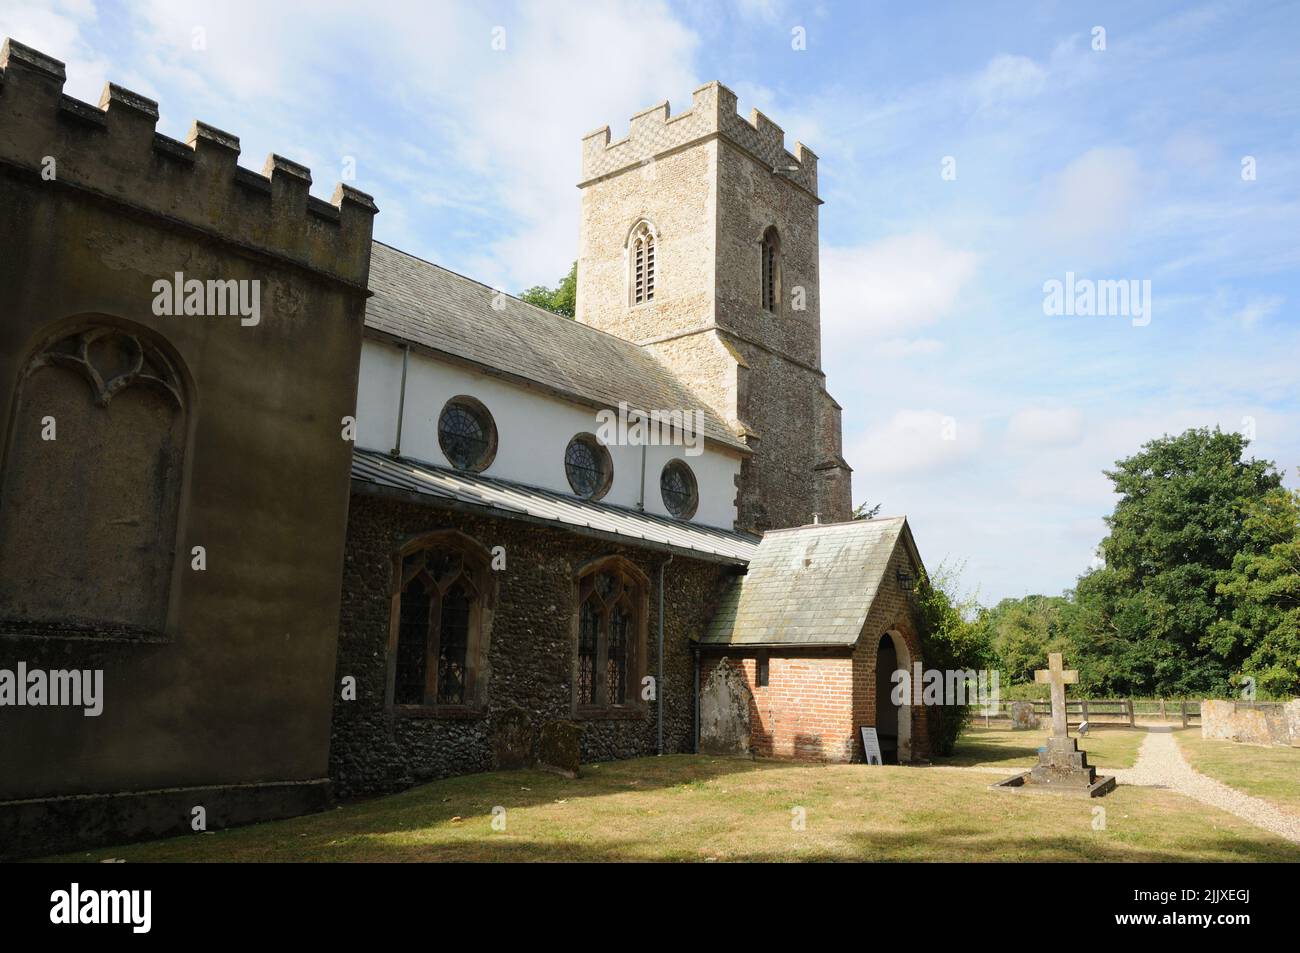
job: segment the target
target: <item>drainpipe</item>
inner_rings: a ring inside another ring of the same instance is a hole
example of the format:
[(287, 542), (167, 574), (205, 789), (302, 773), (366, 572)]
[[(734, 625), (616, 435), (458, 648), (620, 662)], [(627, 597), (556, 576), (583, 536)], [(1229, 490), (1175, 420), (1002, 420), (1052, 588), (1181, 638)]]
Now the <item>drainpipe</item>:
[[(645, 496), (647, 453), (648, 436), (643, 433), (643, 438), (641, 442), (641, 451), (640, 486), (637, 504), (637, 510), (645, 512)], [(629, 412), (628, 416), (630, 422), (633, 415)], [(644, 423), (645, 417), (640, 418)]]
[(693, 696), (694, 700), (693, 715), (693, 753), (699, 754), (700, 718), (700, 647), (697, 641), (692, 647), (693, 651)]
[(662, 756), (664, 752), (664, 724), (663, 701), (664, 677), (664, 646), (665, 636), (664, 613), (664, 584), (666, 567), (673, 561), (674, 556), (672, 554), (659, 566), (658, 605), (658, 672), (656, 680), (657, 720), (657, 754)]
[(395, 446), (389, 453), (396, 458), (401, 456), (401, 443), (404, 413), (404, 405), (410, 349), (409, 345), (403, 345), (402, 371)]

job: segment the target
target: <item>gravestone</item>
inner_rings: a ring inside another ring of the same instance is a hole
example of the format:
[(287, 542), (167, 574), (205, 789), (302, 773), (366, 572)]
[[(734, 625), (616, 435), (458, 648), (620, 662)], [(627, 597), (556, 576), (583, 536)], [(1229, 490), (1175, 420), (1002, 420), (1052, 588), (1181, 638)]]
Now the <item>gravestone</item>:
[(728, 659), (721, 659), (700, 688), (700, 727), (699, 748), (701, 753), (713, 755), (749, 755), (751, 751), (751, 716), (752, 696), (743, 672)]
[(538, 760), (541, 767), (569, 778), (578, 778), (581, 754), (581, 727), (573, 721), (553, 720), (545, 723), (541, 729), (538, 750)]
[(1077, 683), (1078, 671), (1064, 669), (1061, 653), (1050, 653), (1048, 670), (1035, 671), (1035, 682), (1050, 684), (1052, 708), (1052, 728), (1045, 745), (1039, 749), (1039, 762), (1029, 771), (997, 783), (991, 787), (1000, 790), (1042, 791), (1091, 797), (1104, 795), (1114, 789), (1116, 782), (1113, 776), (1098, 777), (1095, 767), (1088, 765), (1085, 752), (1078, 749), (1077, 739), (1068, 736), (1065, 685)]
[(1024, 701), (1013, 701), (1010, 705), (1011, 730), (1036, 730), (1039, 726), (1038, 719), (1032, 702)]
[(496, 767), (505, 770), (527, 768), (533, 763), (533, 749), (535, 738), (535, 733), (528, 713), (521, 708), (515, 707), (506, 710), (495, 719), (493, 735), (493, 745)]

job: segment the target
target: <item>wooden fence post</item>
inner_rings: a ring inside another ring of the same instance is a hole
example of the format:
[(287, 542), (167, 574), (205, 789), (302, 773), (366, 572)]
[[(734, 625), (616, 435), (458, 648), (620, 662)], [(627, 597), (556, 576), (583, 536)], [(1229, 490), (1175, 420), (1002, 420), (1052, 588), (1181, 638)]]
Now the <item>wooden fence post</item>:
[(1131, 697), (1127, 700), (1129, 728), (1135, 727), (1135, 718), (1134, 701)]
[(1181, 722), (1184, 729), (1188, 727), (1188, 722), (1187, 703), (1185, 699), (1180, 702), (1181, 712)]
[(1166, 720), (1166, 703), (1163, 697), (1159, 701), (1159, 716), (1162, 721)]

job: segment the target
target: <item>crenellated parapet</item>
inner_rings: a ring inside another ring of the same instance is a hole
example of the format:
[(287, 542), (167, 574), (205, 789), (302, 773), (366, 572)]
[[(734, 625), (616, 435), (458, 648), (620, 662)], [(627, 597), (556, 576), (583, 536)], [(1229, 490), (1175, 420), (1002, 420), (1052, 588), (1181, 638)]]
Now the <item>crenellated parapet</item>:
[(343, 183), (337, 185), (330, 203), (310, 195), (311, 173), (306, 167), (274, 154), (268, 157), (260, 175), (237, 165), (239, 138), (196, 120), (183, 143), (157, 132), (158, 107), (155, 101), (108, 82), (97, 107), (63, 94), (65, 64), (8, 38), (0, 49), (0, 162), (197, 229), (235, 244), (282, 258), (364, 288), (367, 277), (375, 202), (370, 196)]
[(757, 160), (815, 195), (817, 191), (817, 156), (801, 143), (796, 143), (794, 153), (786, 150), (783, 130), (755, 108), (748, 120), (736, 113), (737, 97), (729, 88), (715, 81), (695, 89), (691, 109), (672, 117), (667, 101), (633, 115), (628, 136), (615, 142), (610, 142), (610, 129), (607, 125), (588, 134), (583, 138), (582, 178), (584, 183), (647, 163), (666, 153), (714, 135), (722, 136), (751, 155)]

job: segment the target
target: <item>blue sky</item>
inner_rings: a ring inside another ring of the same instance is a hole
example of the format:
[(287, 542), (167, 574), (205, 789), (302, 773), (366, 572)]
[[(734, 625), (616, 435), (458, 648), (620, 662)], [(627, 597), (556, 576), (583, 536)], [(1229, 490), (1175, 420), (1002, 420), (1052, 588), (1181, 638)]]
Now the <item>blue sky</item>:
[[(1154, 436), (1200, 425), (1255, 431), (1254, 453), (1277, 461), (1294, 487), (1300, 458), (1300, 54), (1300, 6), (1277, 3), (846, 4), (769, 2), (592, 4), (284, 3), (257, 2), (0, 2), (0, 31), (68, 62), (68, 93), (95, 102), (106, 78), (160, 100), (160, 131), (181, 139), (195, 117), (239, 135), (251, 169), (273, 150), (312, 167), (316, 194), (327, 197), (351, 158), (357, 186), (377, 196), (376, 237), (511, 291), (560, 277), (576, 255), (579, 136), (608, 122), (617, 139), (632, 113), (668, 97), (674, 111), (688, 107), (694, 86), (718, 78), (738, 92), (743, 114), (756, 105), (821, 157), (824, 360), (831, 391), (844, 407), (845, 453), (854, 470), (855, 497), (909, 516), (926, 562), (964, 563), (963, 584), (985, 600), (1068, 588), (1091, 561), (1114, 498), (1101, 471)], [(1151, 319), (1044, 315), (1043, 284), (1066, 276), (1151, 281)], [(1243, 157), (1253, 157), (1256, 178), (1242, 179)], [(794, 28), (804, 29), (807, 49), (792, 49)], [(956, 178), (941, 176), (945, 156), (955, 160)], [(1094, 27), (1105, 29), (1105, 50), (1094, 49)]]

